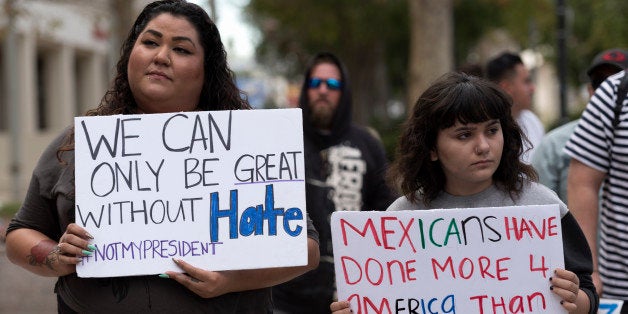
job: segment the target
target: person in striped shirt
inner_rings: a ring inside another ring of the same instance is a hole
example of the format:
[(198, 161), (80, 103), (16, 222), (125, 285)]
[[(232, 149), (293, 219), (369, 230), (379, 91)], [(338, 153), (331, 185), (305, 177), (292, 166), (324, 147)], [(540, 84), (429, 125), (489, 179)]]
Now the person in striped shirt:
[[(618, 92), (620, 84), (626, 76), (625, 70), (609, 77), (598, 87), (588, 103), (574, 132), (563, 151), (571, 157), (567, 188), (568, 205), (584, 232), (593, 254), (594, 269), (593, 278), (598, 293), (605, 298), (621, 300), (628, 300), (628, 224), (628, 110), (626, 106), (628, 99), (624, 99), (620, 104), (619, 113), (614, 111), (618, 97), (627, 93)], [(614, 117), (618, 117), (618, 125), (613, 124)]]
[[(532, 157), (531, 163), (539, 175), (539, 183), (543, 184), (555, 191), (563, 202), (567, 203), (567, 178), (571, 157), (564, 153), (564, 148), (579, 121), (579, 118), (554, 129), (545, 135), (537, 147), (535, 153)], [(587, 85), (588, 97), (592, 97), (595, 91), (606, 78), (621, 71), (628, 66), (628, 51), (616, 48), (612, 48), (601, 52), (595, 56), (586, 72), (589, 81)]]

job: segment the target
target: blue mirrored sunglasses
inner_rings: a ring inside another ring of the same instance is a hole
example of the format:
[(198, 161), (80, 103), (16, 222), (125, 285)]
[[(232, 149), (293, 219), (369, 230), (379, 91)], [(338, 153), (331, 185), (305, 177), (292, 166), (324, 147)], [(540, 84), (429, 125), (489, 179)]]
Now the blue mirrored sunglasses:
[(321, 83), (325, 82), (325, 85), (326, 83), (328, 89), (333, 90), (339, 90), (342, 86), (342, 82), (336, 79), (331, 78), (324, 80), (320, 78), (313, 77), (308, 80), (308, 87), (313, 89), (318, 88), (320, 87)]

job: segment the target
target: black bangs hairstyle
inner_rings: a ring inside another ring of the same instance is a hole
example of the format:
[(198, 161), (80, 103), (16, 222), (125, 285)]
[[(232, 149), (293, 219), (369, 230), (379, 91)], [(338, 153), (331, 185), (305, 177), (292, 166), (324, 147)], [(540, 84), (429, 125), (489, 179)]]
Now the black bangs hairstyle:
[(391, 166), (387, 176), (389, 183), (412, 202), (417, 202), (420, 193), (426, 206), (444, 189), (446, 179), (439, 161), (430, 160), (430, 152), (436, 149), (436, 142), (439, 131), (451, 127), (457, 122), (464, 123), (479, 123), (495, 119), (499, 120), (504, 138), (504, 145), (499, 167), (493, 175), (494, 181), (511, 193), (514, 197), (520, 193), (525, 179), (537, 180), (537, 175), (531, 166), (521, 162), (520, 156), (523, 152), (523, 141), (528, 141), (511, 114), (512, 100), (496, 85), (483, 79), (465, 74), (452, 72), (445, 75), (433, 83), (418, 99), (411, 113), (404, 124), (397, 148), (396, 157)]
[(474, 88), (472, 83), (469, 81), (455, 85), (449, 90), (443, 90), (442, 100), (434, 108), (434, 118), (439, 121), (440, 129), (445, 129), (451, 127), (457, 122), (464, 124), (473, 123), (480, 123), (485, 121), (494, 119), (503, 120), (502, 118), (510, 116), (510, 106), (503, 106), (509, 101), (499, 96), (506, 96), (493, 93), (490, 91)]

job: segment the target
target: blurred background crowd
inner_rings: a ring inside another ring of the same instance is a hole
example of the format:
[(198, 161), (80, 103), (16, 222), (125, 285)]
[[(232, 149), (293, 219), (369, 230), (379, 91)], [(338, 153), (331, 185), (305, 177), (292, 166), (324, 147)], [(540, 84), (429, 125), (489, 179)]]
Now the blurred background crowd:
[[(354, 121), (373, 128), (380, 135), (389, 156), (393, 156), (400, 123), (416, 97), (436, 78), (448, 71), (458, 69), (482, 71), (486, 61), (505, 50), (520, 54), (536, 85), (533, 108), (548, 131), (579, 116), (588, 99), (586, 70), (595, 53), (613, 47), (628, 47), (627, 0), (345, 0), (341, 1), (243, 0), (197, 0), (217, 22), (227, 49), (230, 66), (236, 73), (238, 86), (246, 92), (252, 105), (257, 108), (277, 108), (296, 107), (305, 64), (317, 51), (332, 51), (345, 61), (352, 80)], [(0, 217), (10, 217), (24, 196), (31, 171), (45, 145), (78, 115), (97, 104), (109, 84), (122, 39), (139, 10), (150, 0), (5, 0), (0, 2), (0, 154)]]

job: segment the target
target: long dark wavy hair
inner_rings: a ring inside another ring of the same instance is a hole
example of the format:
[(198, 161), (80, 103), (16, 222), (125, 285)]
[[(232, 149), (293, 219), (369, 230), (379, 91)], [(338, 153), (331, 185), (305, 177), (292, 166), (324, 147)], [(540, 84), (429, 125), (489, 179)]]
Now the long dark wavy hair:
[[(111, 86), (105, 94), (97, 107), (86, 112), (86, 116), (95, 116), (136, 113), (137, 104), (130, 88), (128, 77), (128, 65), (131, 52), (138, 38), (148, 23), (160, 14), (167, 13), (184, 18), (194, 26), (199, 36), (204, 52), (204, 80), (198, 103), (197, 110), (226, 110), (247, 109), (251, 108), (244, 93), (238, 89), (235, 83), (235, 75), (228, 65), (226, 52), (217, 27), (204, 10), (198, 5), (182, 0), (164, 0), (153, 2), (147, 5), (138, 16), (130, 30), (126, 39), (121, 47), (120, 58), (116, 66), (117, 73), (114, 78)], [(69, 132), (66, 142), (59, 148), (58, 155), (65, 151), (74, 150), (74, 129), (72, 128)]]
[[(235, 75), (228, 67), (225, 50), (218, 30), (205, 11), (197, 5), (181, 0), (164, 0), (150, 3), (143, 10), (137, 18), (121, 48), (121, 55), (116, 67), (117, 73), (111, 86), (101, 100), (97, 107), (86, 112), (86, 116), (97, 116), (121, 114), (136, 114), (137, 104), (131, 91), (128, 79), (128, 65), (131, 52), (138, 37), (149, 22), (162, 13), (168, 13), (178, 17), (183, 17), (193, 25), (198, 33), (204, 50), (204, 82), (196, 110), (224, 110), (251, 109), (245, 96), (235, 85)], [(110, 286), (115, 297), (118, 302), (124, 300), (128, 295), (129, 282), (128, 277), (96, 278), (100, 286)], [(66, 135), (66, 140), (57, 151), (57, 157), (61, 163), (68, 165), (62, 158), (63, 152), (74, 150), (74, 128), (70, 128)], [(74, 220), (74, 212), (70, 210), (69, 216)]]
[(504, 146), (499, 166), (493, 175), (493, 181), (516, 197), (521, 191), (525, 180), (538, 180), (537, 174), (531, 166), (522, 162), (520, 158), (523, 152), (523, 142), (527, 139), (511, 115), (512, 100), (498, 86), (488, 81), (462, 73), (451, 72), (441, 77), (428, 88), (419, 98), (403, 127), (396, 153), (396, 157), (390, 167), (387, 177), (390, 184), (395, 187), (412, 202), (416, 203), (421, 195), (426, 206), (442, 192), (447, 181), (440, 162), (430, 160), (430, 152), (436, 150), (436, 144), (439, 131), (451, 127), (457, 122), (464, 123), (478, 123), (497, 118), (501, 124), (504, 140)]

